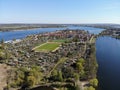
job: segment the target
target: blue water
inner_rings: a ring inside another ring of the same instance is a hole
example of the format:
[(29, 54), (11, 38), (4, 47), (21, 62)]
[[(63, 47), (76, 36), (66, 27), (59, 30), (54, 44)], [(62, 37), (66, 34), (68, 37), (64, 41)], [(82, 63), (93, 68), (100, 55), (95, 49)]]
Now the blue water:
[[(62, 30), (66, 29), (66, 28), (39, 28), (39, 29), (26, 30), (12, 31), (7, 32), (9, 31), (5, 32), (0, 32), (0, 40), (3, 39), (6, 41), (16, 39), (21, 39), (26, 37), (26, 36), (40, 33), (51, 32), (58, 30)], [(101, 32), (103, 29), (90, 27), (82, 27), (71, 26), (67, 27), (67, 29), (74, 29), (74, 30), (76, 29), (80, 29), (88, 31), (91, 33), (97, 34)]]
[(110, 37), (99, 37), (96, 41), (96, 55), (99, 66), (98, 71), (99, 87), (101, 88), (98, 90), (120, 90), (120, 40)]

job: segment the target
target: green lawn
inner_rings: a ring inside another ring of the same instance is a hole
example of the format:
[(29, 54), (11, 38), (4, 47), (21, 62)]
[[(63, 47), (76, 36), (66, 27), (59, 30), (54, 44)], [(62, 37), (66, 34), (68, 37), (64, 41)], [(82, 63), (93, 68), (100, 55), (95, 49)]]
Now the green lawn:
[(36, 51), (43, 52), (47, 52), (55, 50), (58, 46), (59, 48), (60, 43), (54, 42), (46, 42), (48, 43), (41, 44), (41, 45), (36, 47), (35, 50)]

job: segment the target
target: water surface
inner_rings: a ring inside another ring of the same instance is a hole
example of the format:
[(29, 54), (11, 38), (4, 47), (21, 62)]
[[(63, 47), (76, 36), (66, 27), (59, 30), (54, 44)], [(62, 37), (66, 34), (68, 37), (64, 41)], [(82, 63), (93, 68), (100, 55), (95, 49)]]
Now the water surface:
[(120, 40), (110, 37), (99, 37), (96, 41), (96, 55), (99, 66), (98, 70), (98, 74), (99, 84), (100, 90), (120, 90)]
[(26, 37), (26, 36), (40, 33), (51, 32), (58, 30), (73, 29), (73, 30), (78, 29), (89, 31), (91, 33), (97, 34), (101, 32), (103, 29), (104, 31), (104, 29), (89, 27), (82, 27), (70, 26), (66, 28), (42, 28), (27, 30), (23, 30), (11, 31), (7, 32), (9, 31), (4, 32), (0, 32), (0, 40), (3, 39), (6, 41), (16, 39), (21, 39)]

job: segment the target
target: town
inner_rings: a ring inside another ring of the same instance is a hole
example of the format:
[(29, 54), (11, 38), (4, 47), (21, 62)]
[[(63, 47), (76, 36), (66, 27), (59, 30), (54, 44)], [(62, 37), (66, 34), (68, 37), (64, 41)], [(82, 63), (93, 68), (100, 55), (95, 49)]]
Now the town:
[[(73, 88), (73, 90), (79, 90), (76, 88), (81, 88), (81, 90), (89, 90), (89, 88), (96, 88), (98, 84), (98, 82), (96, 78), (97, 68), (98, 67), (95, 56), (95, 45), (94, 47), (96, 35), (95, 37), (95, 35), (83, 30), (67, 30), (66, 28), (66, 30), (51, 32), (40, 34), (27, 36), (27, 37), (19, 41), (14, 40), (12, 43), (5, 43), (2, 39), (0, 49), (1, 50), (0, 57), (0, 62), (6, 64), (12, 68), (7, 71), (8, 72), (7, 85), (5, 88), (8, 90), (19, 89), (21, 88), (22, 90), (26, 89), (30, 89), (32, 90), (33, 87), (49, 86), (50, 89), (51, 85), (54, 88), (62, 90), (66, 90), (70, 88)], [(51, 47), (51, 50), (50, 48), (46, 47)]]

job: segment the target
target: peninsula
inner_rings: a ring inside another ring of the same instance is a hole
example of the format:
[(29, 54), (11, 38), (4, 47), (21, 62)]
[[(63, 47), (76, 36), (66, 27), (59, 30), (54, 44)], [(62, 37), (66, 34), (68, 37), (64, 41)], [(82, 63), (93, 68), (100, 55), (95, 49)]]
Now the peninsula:
[(1, 64), (5, 64), (10, 67), (7, 71), (6, 86), (4, 89), (14, 90), (19, 89), (24, 90), (28, 89), (29, 90), (36, 90), (36, 88), (42, 89), (39, 88), (48, 88), (50, 89), (52, 86), (52, 90), (69, 90), (67, 89), (76, 90), (80, 89), (83, 90), (88, 90), (90, 89), (95, 90), (98, 84), (98, 81), (96, 77), (97, 69), (98, 66), (96, 61), (95, 50), (95, 41), (96, 35), (95, 35), (83, 30), (61, 30), (63, 31), (59, 31), (44, 33), (43, 34), (31, 35), (23, 39), (19, 42), (13, 43), (5, 43), (2, 39), (0, 46), (0, 60)]

